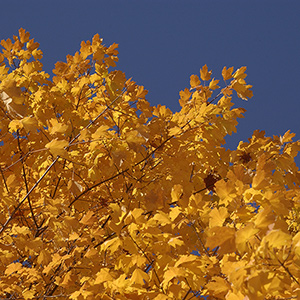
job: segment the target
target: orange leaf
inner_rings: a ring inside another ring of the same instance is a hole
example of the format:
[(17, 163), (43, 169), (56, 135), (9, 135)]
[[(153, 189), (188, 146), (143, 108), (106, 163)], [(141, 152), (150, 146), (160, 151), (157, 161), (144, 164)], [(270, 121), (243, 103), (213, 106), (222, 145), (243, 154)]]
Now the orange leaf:
[(222, 71), (222, 74), (223, 78), (225, 81), (232, 78), (233, 67), (231, 67), (227, 69), (226, 66), (225, 66)]
[(211, 77), (212, 71), (208, 71), (208, 68), (206, 64), (205, 64), (200, 71), (201, 79), (205, 81), (207, 81), (211, 79)]

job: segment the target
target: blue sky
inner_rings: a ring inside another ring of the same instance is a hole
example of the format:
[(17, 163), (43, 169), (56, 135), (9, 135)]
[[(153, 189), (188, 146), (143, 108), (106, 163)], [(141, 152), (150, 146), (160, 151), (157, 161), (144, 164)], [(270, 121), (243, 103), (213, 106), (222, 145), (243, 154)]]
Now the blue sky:
[(247, 140), (255, 129), (265, 130), (267, 135), (282, 135), (289, 129), (296, 134), (296, 138), (300, 139), (299, 103), (300, 99), (299, 87), (300, 75), (300, 0), (294, 0), (246, 0), (206, 0), (159, 0), (120, 0), (92, 1), (88, 0), (16, 1), (11, 0), (1, 2), (0, 21), (0, 39), (12, 38), (20, 27), (26, 28), (39, 44), (44, 53), (43, 63), (47, 72), (51, 72), (56, 61), (64, 61), (67, 54), (74, 54), (79, 48), (81, 40), (89, 40), (98, 32), (106, 45), (115, 42), (119, 44), (119, 61), (117, 68), (125, 72), (128, 78), (132, 77), (139, 84), (149, 90), (148, 99), (152, 105), (161, 104), (167, 105), (172, 111), (178, 110), (179, 91), (189, 86), (189, 78), (191, 74), (199, 74), (199, 70), (205, 63), (213, 72), (213, 76), (221, 80), (221, 71), (224, 66), (237, 68), (241, 66), (248, 66), (248, 82), (253, 85), (254, 98), (247, 102), (236, 98), (235, 104), (247, 108), (246, 118), (239, 121), (238, 133), (227, 139), (230, 148), (234, 148), (239, 140)]

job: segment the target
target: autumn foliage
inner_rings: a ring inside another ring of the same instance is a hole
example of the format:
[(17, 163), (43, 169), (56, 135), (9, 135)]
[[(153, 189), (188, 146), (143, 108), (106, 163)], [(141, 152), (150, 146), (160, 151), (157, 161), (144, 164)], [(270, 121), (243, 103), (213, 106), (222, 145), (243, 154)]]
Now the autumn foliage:
[(300, 149), (300, 141), (292, 142), (294, 135), (288, 131), (282, 136), (266, 137), (263, 131), (255, 131), (247, 142), (240, 142), (236, 150), (227, 150), (223, 137), (236, 131), (237, 119), (243, 117), (244, 109), (233, 107), (232, 97), (246, 100), (252, 97), (251, 86), (246, 83), (246, 67), (222, 69), (222, 82), (213, 78), (207, 66), (202, 67), (199, 75), (191, 75), (190, 87), (180, 92), (181, 111), (174, 113), (163, 105), (151, 106), (145, 98), (147, 91), (115, 68), (118, 60), (117, 43), (107, 47), (96, 34), (91, 42), (82, 42), (80, 51), (55, 65), (53, 78), (42, 69), (40, 46), (21, 28), (17, 37), (1, 41), (0, 72), (0, 299), (157, 299), (195, 299), (205, 295), (209, 299), (245, 300), (250, 299), (300, 299), (300, 175), (294, 159)]

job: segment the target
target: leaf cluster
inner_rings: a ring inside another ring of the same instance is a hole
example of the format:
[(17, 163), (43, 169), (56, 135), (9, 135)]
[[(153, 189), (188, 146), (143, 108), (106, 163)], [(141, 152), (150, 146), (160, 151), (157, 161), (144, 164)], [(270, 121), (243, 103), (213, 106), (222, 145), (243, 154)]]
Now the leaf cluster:
[(236, 96), (244, 100), (252, 97), (251, 85), (246, 84), (246, 67), (222, 69), (222, 82), (213, 78), (207, 66), (201, 67), (199, 75), (190, 76), (190, 87), (180, 92), (181, 111), (174, 113), (163, 105), (151, 106), (146, 99), (147, 91), (115, 68), (118, 57), (117, 44), (106, 47), (98, 34), (90, 41), (82, 42), (80, 50), (55, 66), (53, 78), (42, 70), (42, 50), (24, 29), (19, 29), (19, 36), (1, 41), (2, 49), (0, 56), (0, 229), (0, 299), (157, 299), (191, 299), (206, 295), (208, 299), (296, 299), (300, 297), (300, 236), (299, 231), (300, 209), (299, 172), (294, 159), (300, 149), (300, 141), (293, 142), (294, 135), (288, 131), (282, 136), (266, 137), (263, 131), (255, 131), (247, 142), (240, 142), (236, 150), (226, 150), (224, 138), (237, 130), (238, 118), (243, 118), (244, 108), (235, 108), (232, 99)]

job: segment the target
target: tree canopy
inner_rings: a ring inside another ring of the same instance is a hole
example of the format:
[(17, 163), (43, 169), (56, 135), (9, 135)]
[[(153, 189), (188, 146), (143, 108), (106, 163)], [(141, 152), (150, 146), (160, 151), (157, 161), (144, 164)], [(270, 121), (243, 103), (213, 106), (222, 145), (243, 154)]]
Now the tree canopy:
[(181, 110), (174, 113), (165, 106), (151, 106), (146, 99), (147, 91), (115, 67), (118, 57), (117, 44), (106, 47), (99, 35), (95, 35), (91, 42), (82, 42), (80, 49), (74, 56), (68, 55), (65, 62), (57, 62), (52, 77), (44, 71), (41, 61), (43, 54), (38, 45), (23, 28), (17, 37), (1, 41), (2, 49), (0, 56), (0, 209), (0, 299), (157, 299), (193, 299), (204, 296), (208, 299), (246, 300), (251, 299), (298, 299), (300, 295), (300, 236), (299, 232), (300, 210), (300, 175), (294, 159), (300, 149), (300, 142), (292, 140), (295, 135), (289, 131), (282, 136), (266, 137), (264, 131), (256, 130), (247, 142), (240, 141), (235, 151), (227, 149), (224, 138), (236, 131), (237, 119), (243, 117), (244, 109), (235, 107), (233, 101), (247, 100), (252, 97), (251, 85), (246, 83), (246, 67), (224, 68), (217, 81), (205, 64), (199, 74), (190, 76), (190, 86), (179, 93)]

